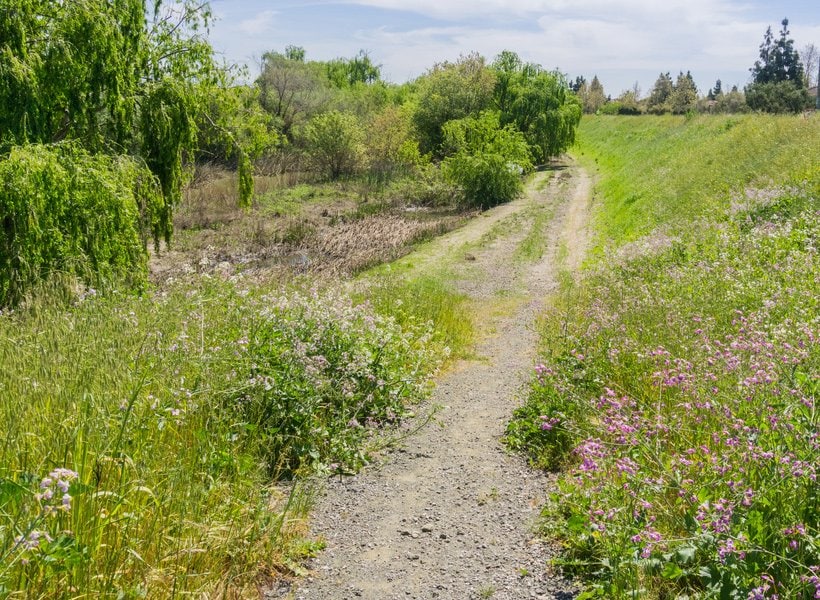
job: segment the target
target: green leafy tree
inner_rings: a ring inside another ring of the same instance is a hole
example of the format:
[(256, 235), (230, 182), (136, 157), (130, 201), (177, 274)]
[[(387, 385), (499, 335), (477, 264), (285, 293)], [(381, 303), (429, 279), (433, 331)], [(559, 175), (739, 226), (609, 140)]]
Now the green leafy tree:
[(399, 174), (410, 172), (413, 168), (422, 164), (423, 160), (418, 148), (418, 143), (412, 138), (412, 125), (409, 111), (405, 108), (391, 105), (370, 117), (366, 133), (366, 147), (367, 163), (370, 175), (374, 180), (384, 182)]
[(672, 94), (674, 87), (672, 79), (668, 71), (659, 75), (647, 100), (647, 111), (658, 115), (669, 110), (668, 101)]
[(260, 101), (263, 107), (279, 121), (282, 134), (292, 142), (297, 128), (327, 107), (331, 97), (330, 86), (320, 65), (305, 62), (305, 49), (289, 46), (284, 53), (272, 52), (265, 53), (262, 58), (261, 74), (255, 82), (260, 92)]
[(449, 121), (444, 127), (444, 147), (450, 155), (441, 163), (445, 178), (459, 186), (467, 204), (484, 209), (512, 200), (520, 194), (522, 189), (521, 175), (532, 168), (529, 147), (523, 134), (512, 125), (501, 126), (498, 112), (487, 111), (478, 116)]
[(334, 110), (316, 116), (306, 126), (304, 132), (304, 142), (316, 168), (332, 181), (354, 174), (362, 167), (365, 154), (365, 131), (355, 115)]
[(441, 156), (441, 144), (443, 140), (442, 127), (449, 121), (476, 115), (491, 106), (496, 81), (495, 74), (486, 64), (486, 60), (475, 52), (461, 57), (454, 63), (446, 62), (437, 64), (417, 81), (418, 91), (413, 120), (420, 146), (421, 152)]
[(14, 147), (0, 163), (0, 216), (0, 306), (15, 305), (41, 281), (57, 274), (79, 279), (88, 286), (103, 287), (110, 281), (124, 282), (135, 289), (147, 283), (147, 255), (145, 251), (145, 232), (159, 226), (156, 219), (164, 202), (157, 180), (140, 161), (125, 156), (113, 158), (103, 154), (90, 154), (74, 143), (36, 144)]
[(351, 59), (340, 58), (326, 62), (325, 67), (328, 80), (336, 87), (341, 89), (358, 84), (373, 84), (381, 81), (381, 66), (374, 64), (365, 50), (360, 50), (358, 54)]
[(544, 162), (566, 150), (575, 141), (575, 132), (581, 117), (581, 104), (562, 75), (558, 73), (545, 71), (539, 65), (523, 63), (514, 52), (503, 51), (492, 65), (496, 73), (496, 85), (493, 102), (499, 111), (502, 125), (512, 124), (525, 136), (534, 160)]
[(808, 107), (811, 102), (808, 92), (802, 64), (798, 54), (794, 47), (794, 42), (789, 36), (788, 19), (783, 19), (779, 38), (775, 39), (770, 26), (768, 27), (759, 50), (759, 58), (750, 70), (752, 74), (752, 82), (746, 89), (746, 100), (751, 109), (767, 112), (798, 112)]
[(696, 108), (698, 97), (698, 90), (691, 74), (688, 70), (687, 73), (680, 72), (667, 102), (670, 110), (674, 114), (683, 114)]
[[(184, 159), (197, 153), (198, 116), (207, 109), (210, 92), (228, 84), (229, 74), (214, 62), (212, 49), (204, 36), (212, 15), (207, 2), (188, 0), (166, 3), (159, 0), (85, 0), (74, 2), (55, 2), (47, 0), (15, 0), (0, 10), (0, 160), (8, 160), (12, 151), (22, 165), (20, 155), (30, 144), (45, 145), (69, 142), (73, 152), (60, 152), (69, 163), (84, 164), (86, 152), (111, 162), (110, 174), (119, 172), (120, 156), (130, 156), (147, 167), (162, 193), (162, 202), (143, 207), (156, 212), (136, 224), (149, 224), (155, 240), (171, 240), (173, 207), (179, 202), (186, 175)], [(242, 197), (247, 200), (252, 192), (249, 160), (239, 160)], [(20, 250), (18, 227), (3, 227), (3, 248)], [(230, 139), (234, 139), (223, 122), (213, 124)], [(149, 185), (145, 177), (127, 179), (136, 186)], [(40, 151), (33, 148), (39, 164), (46, 160)], [(57, 182), (47, 178), (40, 180), (43, 187)], [(43, 188), (42, 193), (57, 198), (59, 194)], [(80, 232), (64, 231), (65, 236), (80, 236)]]

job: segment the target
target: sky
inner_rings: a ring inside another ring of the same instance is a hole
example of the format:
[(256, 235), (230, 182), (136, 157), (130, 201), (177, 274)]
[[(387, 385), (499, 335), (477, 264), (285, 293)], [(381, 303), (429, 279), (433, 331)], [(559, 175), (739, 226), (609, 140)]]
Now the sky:
[(266, 51), (283, 51), (287, 45), (304, 46), (309, 61), (353, 56), (360, 50), (366, 50), (374, 63), (381, 65), (383, 78), (399, 84), (423, 74), (438, 61), (453, 60), (474, 50), (491, 60), (502, 50), (513, 50), (524, 60), (566, 73), (570, 78), (599, 76), (606, 93), (615, 97), (637, 83), (645, 97), (660, 73), (690, 72), (704, 95), (719, 77), (725, 89), (746, 86), (767, 26), (778, 32), (785, 16), (797, 49), (811, 43), (820, 48), (820, 0), (340, 0), (210, 0), (216, 19), (209, 32), (212, 45), (228, 62), (247, 65), (252, 78), (259, 72), (259, 60)]

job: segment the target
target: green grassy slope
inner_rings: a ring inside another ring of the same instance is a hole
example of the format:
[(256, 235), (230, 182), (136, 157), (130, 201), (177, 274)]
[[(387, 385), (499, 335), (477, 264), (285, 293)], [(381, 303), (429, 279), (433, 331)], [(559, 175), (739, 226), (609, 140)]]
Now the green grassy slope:
[(727, 207), (732, 192), (740, 191), (746, 186), (765, 187), (774, 182), (784, 183), (804, 179), (816, 172), (820, 163), (820, 119), (789, 116), (740, 115), (736, 116), (703, 116), (690, 119), (672, 116), (618, 117), (587, 117), (581, 123), (575, 155), (592, 171), (600, 170), (600, 180), (597, 190), (602, 205), (597, 227), (604, 238), (618, 245), (648, 233), (657, 227), (684, 228), (696, 217), (713, 214)]
[(587, 577), (586, 598), (814, 598), (820, 591), (820, 498), (816, 481), (819, 456), (817, 399), (820, 392), (820, 159), (820, 118), (746, 116), (685, 119), (666, 117), (588, 119), (583, 126), (577, 153), (585, 164), (598, 166), (597, 209), (598, 253), (579, 285), (567, 280), (543, 320), (541, 356), (528, 401), (508, 427), (508, 444), (527, 452), (538, 466), (561, 471), (559, 490), (545, 509), (545, 530), (564, 544), (563, 566)]

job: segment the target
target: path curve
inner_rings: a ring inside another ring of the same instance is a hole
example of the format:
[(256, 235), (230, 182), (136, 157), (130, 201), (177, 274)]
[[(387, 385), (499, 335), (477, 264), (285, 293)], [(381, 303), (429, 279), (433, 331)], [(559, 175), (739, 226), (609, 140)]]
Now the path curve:
[[(353, 477), (328, 480), (315, 508), (311, 532), (326, 539), (326, 548), (309, 566), (312, 574), (284, 596), (298, 600), (341, 599), (475, 599), (574, 598), (573, 584), (547, 569), (554, 550), (539, 540), (533, 529), (541, 506), (554, 484), (548, 475), (528, 468), (521, 457), (507, 452), (499, 441), (514, 408), (518, 405), (533, 364), (538, 337), (532, 326), (545, 298), (555, 287), (558, 268), (578, 269), (586, 246), (585, 223), (589, 208), (589, 177), (576, 166), (540, 173), (528, 185), (526, 197), (499, 208), (435, 242), (419, 263), (428, 266), (452, 254), (457, 245), (477, 242), (493, 225), (515, 217), (518, 225), (491, 242), (471, 251), (469, 269), (479, 269), (482, 289), (465, 286), (474, 298), (490, 298), (514, 278), (524, 291), (514, 309), (497, 318), (491, 334), (476, 348), (480, 359), (460, 362), (439, 380), (430, 402), (443, 406), (437, 420), (406, 440), (402, 448)], [(535, 263), (522, 264), (513, 256), (538, 210), (550, 210), (554, 216), (545, 230), (544, 255)]]

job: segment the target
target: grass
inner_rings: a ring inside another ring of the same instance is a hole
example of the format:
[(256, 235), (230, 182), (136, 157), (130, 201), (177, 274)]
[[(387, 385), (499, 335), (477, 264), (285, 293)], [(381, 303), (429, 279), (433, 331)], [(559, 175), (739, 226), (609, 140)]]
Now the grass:
[(675, 116), (615, 117), (586, 117), (578, 130), (579, 141), (575, 153), (585, 167), (600, 171), (596, 191), (601, 209), (597, 222), (599, 252), (605, 243), (616, 247), (644, 236), (661, 227), (673, 233), (690, 225), (693, 220), (725, 209), (730, 194), (746, 187), (770, 187), (772, 183), (806, 178), (817, 165), (817, 141), (820, 134), (820, 120), (788, 116), (735, 115), (731, 116), (701, 116), (689, 119)]
[[(0, 440), (0, 597), (118, 596), (164, 598), (178, 595), (256, 597), (259, 580), (272, 573), (293, 571), (301, 558), (315, 551), (315, 543), (305, 540), (304, 520), (311, 499), (299, 482), (302, 473), (353, 471), (363, 463), (380, 427), (396, 422), (409, 405), (425, 394), (427, 378), (445, 357), (444, 341), (458, 345), (467, 328), (454, 322), (447, 292), (439, 288), (436, 307), (420, 300), (434, 288), (432, 283), (380, 292), (375, 309), (330, 292), (302, 292), (240, 280), (234, 283), (205, 278), (140, 297), (90, 294), (71, 307), (41, 298), (18, 312), (0, 315)], [(433, 332), (441, 321), (455, 327), (450, 334)]]
[(820, 230), (820, 168), (806, 156), (807, 149), (820, 147), (820, 121), (793, 117), (593, 118), (584, 125), (578, 152), (599, 167), (599, 257), (579, 284), (566, 277), (541, 325), (541, 356), (527, 401), (508, 428), (508, 444), (528, 452), (536, 466), (560, 471), (559, 488), (545, 509), (545, 533), (561, 540), (565, 552), (559, 564), (587, 578), (586, 598), (812, 598), (819, 592), (820, 530), (816, 469), (820, 461), (816, 403), (820, 368), (817, 240)]

